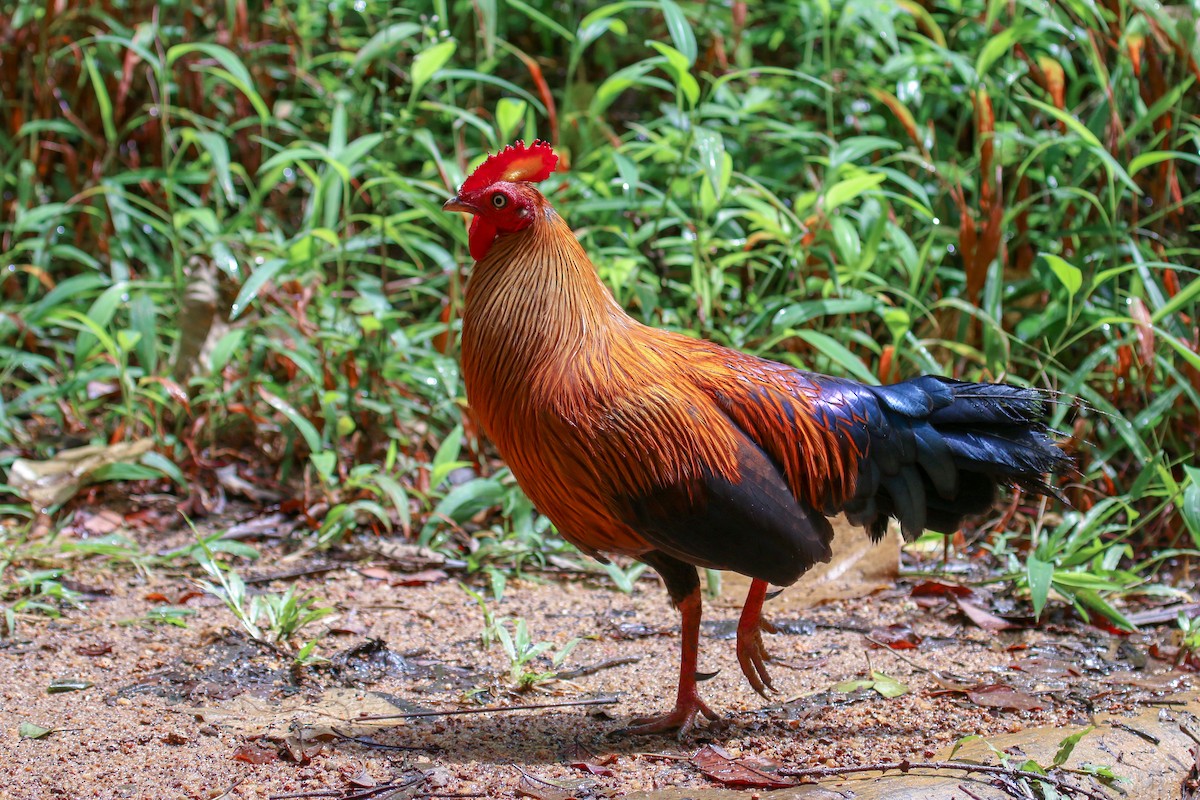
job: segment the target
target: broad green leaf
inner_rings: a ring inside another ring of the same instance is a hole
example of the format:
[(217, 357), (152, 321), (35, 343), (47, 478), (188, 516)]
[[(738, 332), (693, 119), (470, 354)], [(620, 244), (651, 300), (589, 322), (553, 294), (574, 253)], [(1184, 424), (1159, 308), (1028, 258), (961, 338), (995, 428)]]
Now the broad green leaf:
[(468, 481), (453, 488), (435, 508), (434, 517), (448, 518), (456, 522), (466, 521), (480, 511), (499, 505), (504, 498), (504, 487), (495, 480), (481, 478)]
[(777, 329), (791, 328), (804, 324), (810, 320), (825, 316), (837, 316), (870, 312), (876, 309), (879, 301), (869, 297), (858, 297), (854, 298), (834, 298), (815, 300), (808, 300), (786, 306), (780, 309), (771, 320), (772, 326)]
[(695, 131), (697, 152), (703, 169), (715, 196), (719, 201), (728, 185), (729, 173), (725, 167), (725, 146), (723, 136), (717, 131), (702, 127), (697, 127)]
[(1040, 617), (1047, 600), (1055, 568), (1054, 564), (1043, 561), (1036, 556), (1031, 554), (1027, 557), (1026, 564), (1027, 577), (1035, 619)]
[(244, 94), (254, 107), (256, 111), (264, 121), (272, 116), (265, 102), (255, 88), (256, 83), (242, 61), (229, 49), (217, 44), (204, 42), (176, 44), (167, 50), (166, 66), (171, 67), (179, 58), (192, 53), (201, 53), (217, 61), (223, 69), (204, 67), (198, 67), (219, 78), (224, 79)]
[(271, 259), (256, 267), (239, 291), (230, 310), (230, 320), (234, 320), (243, 313), (254, 300), (264, 285), (290, 263), (285, 259)]
[(45, 737), (54, 732), (54, 729), (40, 726), (29, 722), (23, 721), (18, 724), (18, 737), (24, 739), (40, 739)]
[(189, 485), (186, 477), (178, 466), (172, 461), (157, 451), (151, 451), (141, 455), (140, 462), (145, 466), (155, 470), (169, 478), (181, 489), (186, 489)]
[(421, 27), (415, 23), (408, 22), (392, 23), (375, 34), (360, 48), (353, 62), (353, 69), (359, 70), (377, 60), (389, 56), (398, 48), (414, 40), (421, 33)]
[(84, 50), (85, 63), (92, 85), (92, 95), (95, 99), (101, 118), (106, 140), (111, 144), (117, 144), (118, 136), (113, 115), (113, 106), (104, 79), (100, 74), (94, 58), (90, 50)]
[(384, 472), (376, 472), (371, 479), (391, 502), (399, 517), (402, 529), (406, 532), (411, 526), (411, 514), (407, 492), (400, 483)]
[(1190, 533), (1195, 546), (1200, 549), (1200, 468), (1189, 466), (1184, 466), (1187, 481), (1183, 493), (1182, 501), (1179, 506), (1181, 514)]
[(282, 414), (297, 428), (312, 454), (323, 450), (323, 442), (320, 434), (312, 423), (280, 396), (281, 390), (272, 391), (261, 385), (258, 390), (260, 395), (267, 404)]
[(499, 135), (502, 141), (508, 141), (513, 139), (518, 127), (524, 122), (528, 104), (525, 100), (516, 98), (504, 97), (497, 102), (496, 113), (496, 118)]
[(1064, 738), (1060, 743), (1053, 761), (1054, 766), (1059, 767), (1063, 766), (1067, 761), (1076, 746), (1082, 738), (1095, 729), (1095, 725), (1090, 725)]
[(464, 465), (459, 459), (461, 444), (464, 433), (462, 425), (457, 425), (443, 440), (436, 451), (431, 465), (430, 486), (434, 488), (438, 487), (452, 471)]
[(664, 56), (666, 70), (673, 78), (677, 87), (687, 102), (688, 107), (694, 107), (699, 100), (700, 90), (698, 83), (689, 71), (690, 65), (685, 56), (677, 50), (666, 44), (652, 40), (645, 42)]
[(1077, 294), (1082, 287), (1083, 277), (1081, 270), (1059, 256), (1048, 253), (1041, 253), (1040, 257), (1045, 261), (1062, 284), (1072, 296)]
[(675, 48), (684, 55), (689, 66), (696, 61), (697, 54), (697, 44), (695, 36), (684, 13), (678, 4), (672, 0), (660, 0), (665, 20)]
[(218, 341), (211, 354), (211, 365), (213, 374), (219, 375), (234, 354), (241, 350), (246, 334), (246, 328), (239, 327), (231, 329)]
[(312, 452), (309, 457), (319, 476), (326, 482), (331, 481), (336, 464), (337, 458), (334, 452), (327, 450), (323, 450), (319, 452)]
[(881, 173), (867, 173), (839, 181), (825, 190), (824, 211), (828, 214), (841, 205), (878, 186), (886, 180), (887, 176)]
[(412, 83), (412, 95), (414, 99), (434, 75), (439, 70), (451, 59), (457, 48), (457, 41), (450, 39), (436, 44), (422, 51), (414, 58), (410, 75)]
[(212, 159), (214, 169), (220, 186), (225, 197), (231, 203), (236, 201), (230, 165), (231, 161), (227, 142), (224, 136), (215, 132), (190, 132)]
[(589, 107), (589, 113), (599, 117), (619, 95), (636, 84), (645, 80), (646, 73), (650, 72), (656, 65), (655, 60), (643, 60), (617, 71), (610, 76), (598, 87)]
[(812, 330), (798, 330), (796, 335), (810, 344), (817, 350), (854, 377), (868, 384), (878, 384), (878, 379), (857, 356), (839, 342), (826, 334)]
[(1027, 19), (988, 37), (984, 46), (980, 51), (975, 66), (976, 74), (981, 82), (991, 66), (1016, 44), (1025, 40), (1032, 33), (1038, 29), (1040, 21), (1036, 19)]

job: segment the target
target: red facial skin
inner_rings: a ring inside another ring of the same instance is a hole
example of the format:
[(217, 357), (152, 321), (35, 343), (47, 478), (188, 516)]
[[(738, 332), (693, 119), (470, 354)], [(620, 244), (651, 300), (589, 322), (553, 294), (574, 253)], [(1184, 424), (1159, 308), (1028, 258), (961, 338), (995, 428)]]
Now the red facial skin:
[(463, 211), (474, 215), (469, 234), (469, 247), (472, 257), (477, 261), (482, 261), (498, 235), (517, 232), (529, 226), (545, 201), (529, 183), (498, 181), (476, 191), (462, 193), (448, 201), (444, 206), (444, 210)]

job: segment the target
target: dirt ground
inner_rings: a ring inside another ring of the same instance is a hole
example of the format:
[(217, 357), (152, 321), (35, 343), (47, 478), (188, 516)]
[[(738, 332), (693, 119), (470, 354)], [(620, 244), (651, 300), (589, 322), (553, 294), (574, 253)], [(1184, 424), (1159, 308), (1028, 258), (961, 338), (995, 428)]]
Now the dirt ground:
[[(488, 601), (495, 616), (526, 619), (532, 642), (552, 642), (552, 653), (576, 636), (584, 638), (558, 669), (568, 675), (516, 691), (501, 647), (481, 648), (484, 617), (453, 576), (411, 586), (405, 573), (359, 561), (300, 578), (251, 584), (253, 589), (281, 592), (291, 584), (339, 610), (313, 627), (328, 665), (296, 669), (284, 654), (247, 640), (226, 608), (209, 595), (188, 597), (187, 628), (144, 622), (147, 611), (195, 590), (186, 574), (84, 562), (73, 567), (74, 584), (88, 596), (86, 610), (70, 610), (60, 619), (22, 615), (15, 636), (0, 641), (0, 799), (79, 798), (501, 797), (530, 796), (543, 800), (754, 784), (708, 776), (692, 757), (711, 743), (724, 749), (715, 752), (771, 776), (778, 769), (928, 760), (966, 735), (998, 736), (1037, 726), (1087, 725), (1097, 712), (1131, 713), (1193, 684), (1193, 678), (1148, 655), (1159, 633), (1121, 637), (1075, 622), (999, 631), (984, 630), (966, 618), (952, 596), (914, 594), (915, 578), (872, 595), (804, 609), (782, 597), (766, 607), (781, 632), (766, 638), (778, 692), (767, 700), (754, 693), (738, 671), (732, 638), (741, 597), (735, 586), (708, 603), (701, 643), (701, 670), (718, 672), (701, 690), (723, 719), (688, 738), (621, 736), (618, 729), (632, 717), (664, 710), (672, 703), (678, 656), (678, 619), (656, 579), (642, 579), (628, 596), (597, 577), (511, 582), (500, 602)], [(868, 678), (873, 669), (899, 682), (909, 691), (888, 699), (870, 686), (834, 688), (845, 681)], [(612, 704), (479, 714), (480, 708), (606, 699)], [(244, 572), (266, 576), (312, 565), (276, 556)], [(362, 716), (458, 709), (474, 713), (373, 721)], [(908, 650), (877, 649), (867, 637), (909, 641)], [(42, 738), (19, 737), (21, 722), (55, 730)], [(51, 693), (64, 679), (86, 688)]]

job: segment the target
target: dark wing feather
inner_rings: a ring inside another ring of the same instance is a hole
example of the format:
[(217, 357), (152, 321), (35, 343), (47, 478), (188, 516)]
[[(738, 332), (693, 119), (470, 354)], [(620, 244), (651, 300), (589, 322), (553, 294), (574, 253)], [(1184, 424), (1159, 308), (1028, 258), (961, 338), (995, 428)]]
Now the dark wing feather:
[(686, 485), (665, 486), (625, 501), (625, 521), (658, 550), (693, 565), (734, 571), (777, 585), (790, 585), (816, 562), (826, 562), (831, 558), (830, 543), (833, 531), (826, 517), (797, 501), (780, 471), (757, 445), (738, 430), (738, 478), (734, 480), (706, 471), (703, 477)]

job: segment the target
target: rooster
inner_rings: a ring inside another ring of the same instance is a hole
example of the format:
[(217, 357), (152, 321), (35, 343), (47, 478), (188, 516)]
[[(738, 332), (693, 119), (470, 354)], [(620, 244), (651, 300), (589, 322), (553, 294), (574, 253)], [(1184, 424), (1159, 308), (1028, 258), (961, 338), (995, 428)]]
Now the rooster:
[(830, 560), (831, 516), (841, 513), (879, 540), (893, 517), (909, 539), (927, 529), (947, 533), (992, 507), (1001, 484), (1054, 495), (1043, 475), (1064, 469), (1069, 461), (1045, 427), (1050, 400), (1039, 390), (926, 376), (887, 386), (873, 386), (804, 371), (634, 321), (615, 300), (570, 228), (535, 186), (553, 173), (558, 157), (546, 142), (518, 142), (487, 158), (442, 208), (473, 215), (468, 239), (475, 266), (466, 290), (461, 353), (468, 405), (530, 499), (567, 539), (589, 555), (622, 554), (655, 568), (682, 618), (680, 671), (675, 706), (660, 716), (633, 721), (626, 731), (639, 734), (692, 729), (699, 716), (718, 718), (696, 690), (701, 602), (697, 567), (733, 570), (753, 579), (737, 628), (736, 654), (743, 674), (760, 695), (774, 688), (765, 662), (762, 609), (770, 585), (789, 586), (816, 563)]

